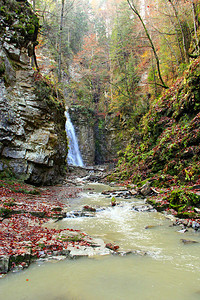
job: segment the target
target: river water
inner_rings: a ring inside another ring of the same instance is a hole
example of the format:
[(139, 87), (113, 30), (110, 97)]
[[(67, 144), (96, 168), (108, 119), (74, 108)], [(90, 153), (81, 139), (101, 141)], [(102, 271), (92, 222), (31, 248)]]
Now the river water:
[[(139, 250), (141, 254), (147, 251), (146, 255), (130, 254), (126, 256), (105, 256), (55, 262), (38, 263), (34, 264), (26, 270), (19, 273), (10, 274), (0, 281), (0, 299), (13, 300), (69, 300), (139, 300), (167, 300), (171, 299), (180, 300), (187, 300), (200, 299), (200, 234), (192, 229), (185, 233), (178, 232), (181, 228), (171, 226), (172, 222), (159, 213), (155, 212), (138, 212), (131, 209), (134, 204), (145, 204), (143, 199), (119, 199), (120, 205), (110, 208), (110, 200), (100, 192), (111, 188), (100, 184), (92, 184), (84, 187), (84, 190), (77, 199), (70, 200), (70, 210), (79, 209), (85, 205), (105, 207), (105, 210), (99, 210), (94, 218), (67, 218), (55, 224), (56, 228), (70, 228), (82, 230), (93, 236), (102, 238), (106, 242), (112, 242), (120, 246), (120, 250)], [(180, 239), (195, 240), (199, 243), (189, 244), (183, 244)], [(146, 225), (152, 228), (145, 229)]]

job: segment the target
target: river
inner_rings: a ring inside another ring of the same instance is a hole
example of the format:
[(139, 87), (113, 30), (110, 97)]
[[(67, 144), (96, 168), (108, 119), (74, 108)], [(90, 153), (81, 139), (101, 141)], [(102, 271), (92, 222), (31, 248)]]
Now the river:
[[(110, 207), (110, 198), (100, 192), (112, 188), (101, 184), (88, 184), (78, 198), (69, 200), (70, 210), (79, 209), (85, 205), (100, 207), (94, 218), (67, 218), (54, 224), (54, 228), (67, 228), (80, 229), (95, 237), (100, 237), (106, 242), (111, 242), (120, 246), (120, 251), (137, 250), (139, 254), (131, 254), (124, 256), (106, 256), (86, 258), (56, 262), (37, 262), (24, 271), (17, 273), (10, 273), (0, 281), (0, 299), (13, 300), (117, 300), (147, 300), (167, 300), (171, 299), (182, 300), (200, 299), (200, 232), (196, 232), (191, 229), (185, 233), (179, 232), (180, 227), (172, 226), (172, 222), (159, 212), (140, 212), (132, 210), (133, 205), (144, 205), (144, 199), (126, 199), (119, 198), (120, 206)], [(184, 244), (180, 239), (194, 240), (198, 242), (193, 244)], [(102, 206), (106, 209), (101, 210)]]

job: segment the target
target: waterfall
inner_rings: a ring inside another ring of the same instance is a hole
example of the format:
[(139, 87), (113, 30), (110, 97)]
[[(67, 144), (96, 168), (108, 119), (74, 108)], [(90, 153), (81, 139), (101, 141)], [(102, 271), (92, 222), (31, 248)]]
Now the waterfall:
[(69, 149), (68, 154), (67, 161), (69, 165), (82, 166), (84, 166), (82, 158), (79, 150), (78, 143), (76, 136), (74, 127), (72, 123), (68, 112), (66, 111), (65, 110), (66, 122), (65, 128), (69, 141)]

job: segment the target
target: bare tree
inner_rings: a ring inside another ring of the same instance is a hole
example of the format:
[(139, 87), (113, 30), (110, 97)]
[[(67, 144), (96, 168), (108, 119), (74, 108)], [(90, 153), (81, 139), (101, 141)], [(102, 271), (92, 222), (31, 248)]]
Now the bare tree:
[(187, 64), (189, 61), (189, 57), (187, 51), (186, 38), (183, 27), (181, 21), (179, 17), (178, 11), (173, 1), (174, 0), (168, 0), (172, 7), (175, 15), (178, 22), (181, 33), (182, 41), (184, 52), (185, 60)]
[(62, 47), (62, 36), (63, 24), (64, 12), (64, 8), (65, 0), (62, 0), (61, 13), (60, 25), (59, 32), (59, 42), (58, 57), (58, 82), (62, 81), (61, 80), (61, 63)]
[(196, 45), (197, 54), (196, 55), (192, 54), (189, 54), (189, 56), (194, 57), (198, 57), (200, 54), (199, 41), (197, 33), (197, 29), (199, 25), (198, 17), (197, 12), (197, 3), (194, 2), (194, 0), (191, 0), (192, 9), (193, 17), (194, 30)]
[(169, 87), (164, 83), (161, 73), (159, 59), (154, 45), (149, 33), (143, 20), (140, 13), (139, 12), (136, 7), (134, 3), (132, 2), (131, 4), (130, 0), (127, 0), (128, 3), (132, 11), (136, 14), (140, 21), (145, 31), (147, 37), (150, 43), (151, 48), (154, 54), (154, 55), (156, 62), (157, 69), (159, 78), (161, 82), (161, 86), (166, 89)]

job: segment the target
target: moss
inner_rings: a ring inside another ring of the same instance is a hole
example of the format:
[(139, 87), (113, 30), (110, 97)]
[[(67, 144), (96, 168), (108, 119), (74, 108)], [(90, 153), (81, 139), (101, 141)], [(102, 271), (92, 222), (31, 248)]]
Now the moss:
[(61, 212), (62, 210), (62, 208), (60, 207), (54, 207), (56, 208), (52, 208), (51, 210), (57, 212)]
[(1, 209), (0, 207), (0, 216), (5, 218), (9, 217), (12, 213), (12, 210), (11, 209), (2, 207)]
[(8, 201), (10, 202), (4, 202), (4, 206), (12, 207), (16, 205), (16, 203), (12, 201)]
[[(42, 101), (44, 101), (47, 105), (48, 107), (53, 108), (54, 108), (59, 111), (63, 111), (62, 112), (64, 116), (64, 109), (65, 111), (64, 104), (64, 97), (60, 91), (58, 90), (57, 92), (55, 86), (51, 83), (49, 79), (44, 77), (39, 73), (36, 72), (35, 75), (35, 89), (34, 89), (37, 100)], [(58, 99), (57, 97), (58, 95)]]
[(45, 218), (46, 216), (46, 212), (42, 212), (38, 211), (39, 212), (34, 211), (29, 213), (32, 214), (30, 215), (40, 218)]
[(167, 200), (169, 203), (169, 207), (172, 208), (177, 211), (180, 215), (184, 213), (184, 211), (188, 209), (190, 207), (196, 206), (199, 207), (200, 205), (200, 195), (198, 195), (189, 191), (185, 191), (181, 189), (176, 189), (172, 191), (170, 195), (163, 199), (163, 200)]
[(2, 76), (5, 72), (5, 65), (4, 61), (0, 58), (0, 76)]
[(194, 183), (200, 178), (199, 169), (200, 165), (199, 156), (200, 130), (200, 89), (199, 87), (200, 59), (196, 59), (189, 67), (184, 77), (178, 79), (170, 89), (158, 99), (152, 103), (149, 111), (138, 124), (139, 135), (134, 131), (130, 142), (124, 152), (120, 154), (117, 169), (113, 177), (114, 181), (117, 178), (123, 180), (125, 179), (131, 182), (138, 183), (148, 178), (154, 180), (154, 184), (157, 184), (156, 180), (161, 184), (169, 186), (178, 182), (182, 184), (187, 182)]
[(0, 32), (4, 33), (5, 31), (5, 27), (9, 27), (13, 31), (14, 29), (16, 36), (17, 34), (17, 38), (15, 38), (15, 42), (19, 48), (24, 47), (26, 47), (30, 41), (34, 42), (36, 39), (39, 26), (39, 20), (32, 10), (28, 2), (19, 3), (15, 1), (1, 0), (0, 4), (5, 4), (0, 7), (0, 11), (2, 19), (5, 25), (4, 27), (0, 29)]
[(200, 216), (200, 215), (199, 215), (194, 212), (190, 212), (187, 211), (183, 212), (179, 212), (177, 213), (177, 217), (184, 219), (188, 219), (188, 218), (192, 219), (199, 218)]

